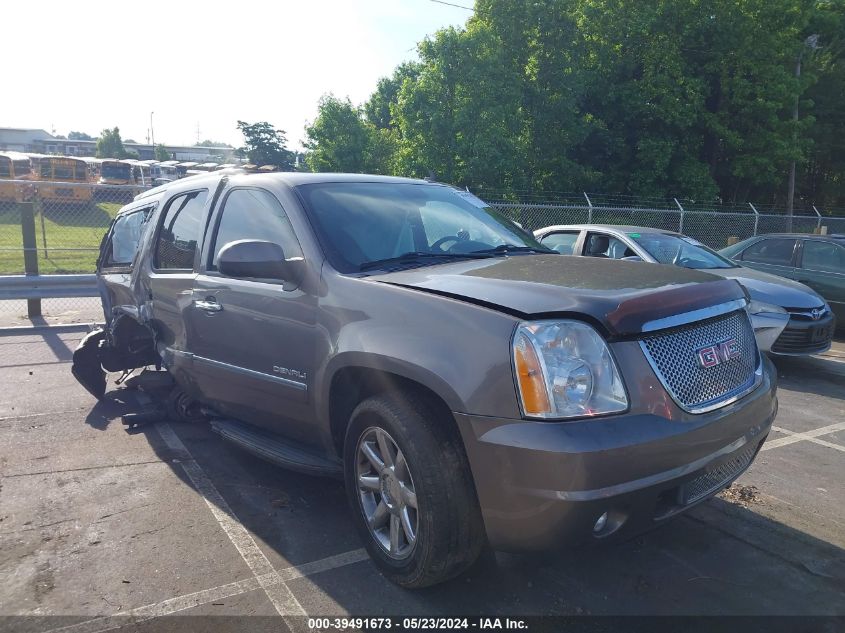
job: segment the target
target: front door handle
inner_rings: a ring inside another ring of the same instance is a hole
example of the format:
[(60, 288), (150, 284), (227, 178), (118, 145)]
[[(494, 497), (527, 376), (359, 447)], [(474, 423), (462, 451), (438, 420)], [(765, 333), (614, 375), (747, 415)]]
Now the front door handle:
[(198, 308), (207, 312), (218, 312), (223, 310), (223, 306), (214, 299), (212, 298), (208, 298), (205, 300), (195, 300), (194, 305)]

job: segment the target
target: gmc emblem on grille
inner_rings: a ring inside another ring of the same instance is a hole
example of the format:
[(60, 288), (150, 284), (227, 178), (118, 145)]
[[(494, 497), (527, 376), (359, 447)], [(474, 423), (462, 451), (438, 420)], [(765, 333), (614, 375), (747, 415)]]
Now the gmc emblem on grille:
[(698, 349), (696, 352), (696, 359), (699, 365), (704, 368), (710, 368), (741, 356), (737, 340), (732, 338), (725, 341)]

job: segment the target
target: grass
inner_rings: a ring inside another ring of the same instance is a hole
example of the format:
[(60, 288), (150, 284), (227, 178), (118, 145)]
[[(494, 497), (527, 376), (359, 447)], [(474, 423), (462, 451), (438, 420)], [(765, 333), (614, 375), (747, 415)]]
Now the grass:
[[(82, 206), (50, 206), (35, 202), (35, 223), (39, 273), (44, 274), (94, 273), (100, 242), (110, 222), (124, 202), (92, 202)], [(1, 203), (0, 208), (0, 274), (22, 274), (24, 270), (20, 208), (16, 204)], [(65, 250), (61, 249), (85, 249), (81, 250)]]

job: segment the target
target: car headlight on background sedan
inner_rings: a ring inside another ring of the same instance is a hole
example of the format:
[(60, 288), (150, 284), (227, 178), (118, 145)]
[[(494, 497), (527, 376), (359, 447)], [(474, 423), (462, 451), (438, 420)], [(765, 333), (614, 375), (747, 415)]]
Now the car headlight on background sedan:
[(755, 300), (750, 300), (746, 307), (746, 311), (750, 314), (761, 314), (765, 313), (786, 314), (788, 313), (783, 307)]
[(553, 321), (523, 322), (517, 328), (513, 343), (514, 364), (523, 412), (526, 416), (555, 419), (601, 415), (625, 411), (628, 406), (627, 396), (617, 367), (603, 338), (591, 326), (578, 321), (563, 320)]

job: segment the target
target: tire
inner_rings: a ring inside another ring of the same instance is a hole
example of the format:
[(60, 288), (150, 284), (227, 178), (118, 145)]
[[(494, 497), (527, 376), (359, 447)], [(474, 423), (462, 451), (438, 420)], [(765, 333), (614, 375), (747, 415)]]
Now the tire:
[[(386, 578), (405, 588), (419, 588), (443, 582), (463, 572), (475, 562), (486, 542), (481, 515), (468, 463), (454, 422), (428, 399), (417, 393), (403, 391), (371, 397), (361, 402), (352, 413), (344, 442), (344, 471), (346, 488), (355, 524), (373, 561)], [(380, 438), (390, 448), (389, 440), (397, 451), (391, 455), (394, 462), (392, 473), (379, 472), (363, 448), (377, 448), (377, 458), (384, 453)], [(412, 544), (402, 522), (412, 523), (415, 538)], [(393, 540), (394, 516), (399, 516), (395, 550)], [(378, 532), (371, 530), (368, 515), (381, 527)], [(359, 488), (359, 476), (367, 479), (369, 488)], [(384, 508), (378, 509), (380, 503), (387, 506), (388, 517), (384, 523)], [(402, 469), (400, 453), (408, 467)], [(416, 496), (408, 495), (409, 488)]]

